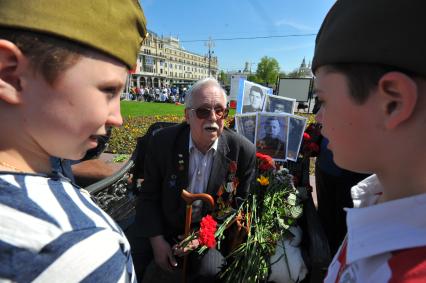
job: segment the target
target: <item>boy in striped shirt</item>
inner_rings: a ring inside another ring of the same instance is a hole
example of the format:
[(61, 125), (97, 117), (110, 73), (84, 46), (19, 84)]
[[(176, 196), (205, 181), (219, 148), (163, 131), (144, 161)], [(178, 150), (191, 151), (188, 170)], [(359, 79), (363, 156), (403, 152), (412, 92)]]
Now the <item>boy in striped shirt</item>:
[(146, 25), (142, 9), (136, 0), (109, 1), (95, 0), (44, 0), (36, 1), (14, 0), (1, 0), (0, 5), (0, 133), (0, 274), (0, 282), (134, 282), (135, 278), (129, 243), (116, 223), (90, 200), (90, 196), (81, 193), (78, 187), (62, 176), (51, 172), (50, 155), (73, 160), (81, 159), (89, 149), (96, 147), (98, 137), (106, 134), (107, 127), (121, 126), (120, 95), (125, 84), (128, 71), (135, 63), (140, 44), (146, 35)]

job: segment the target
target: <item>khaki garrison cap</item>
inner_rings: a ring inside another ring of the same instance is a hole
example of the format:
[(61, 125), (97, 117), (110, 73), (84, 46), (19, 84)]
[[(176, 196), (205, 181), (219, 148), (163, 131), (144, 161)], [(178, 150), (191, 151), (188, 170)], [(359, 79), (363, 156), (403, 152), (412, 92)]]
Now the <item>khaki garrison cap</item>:
[(312, 67), (313, 72), (322, 65), (342, 63), (355, 63), (378, 64), (391, 66), (420, 75), (426, 76), (426, 14), (426, 0), (337, 0), (324, 20), (316, 39), (316, 44)]
[(136, 64), (137, 54), (141, 44), (147, 33), (145, 16), (137, 0), (0, 0), (0, 27), (30, 30), (65, 38), (88, 46), (103, 52), (121, 61), (131, 68)]

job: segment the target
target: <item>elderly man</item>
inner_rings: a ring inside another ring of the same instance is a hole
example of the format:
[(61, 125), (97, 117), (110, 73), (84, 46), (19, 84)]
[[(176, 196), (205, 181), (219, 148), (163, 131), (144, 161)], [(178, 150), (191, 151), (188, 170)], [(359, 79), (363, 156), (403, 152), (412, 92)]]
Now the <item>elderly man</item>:
[(280, 139), (280, 123), (277, 117), (272, 116), (267, 118), (264, 124), (265, 135), (262, 139), (258, 140), (257, 145), (258, 151), (269, 155), (274, 158), (279, 159), (286, 159), (286, 146), (285, 142)]
[(258, 112), (262, 110), (262, 103), (263, 93), (262, 89), (258, 86), (257, 85), (253, 85), (250, 89), (249, 94), (249, 100), (250, 104), (246, 105), (244, 105), (242, 111), (243, 113), (250, 112)]
[[(178, 266), (172, 247), (178, 242), (178, 236), (184, 234), (185, 210), (185, 203), (180, 196), (183, 188), (193, 193), (208, 193), (217, 201), (235, 207), (237, 197), (243, 198), (247, 195), (250, 183), (254, 175), (255, 163), (255, 147), (248, 140), (224, 127), (224, 121), (228, 113), (226, 95), (217, 80), (209, 78), (197, 82), (187, 94), (185, 113), (186, 122), (181, 124), (163, 129), (153, 136), (147, 152), (144, 175), (145, 179), (143, 183), (135, 222), (129, 234), (134, 251), (133, 255), (138, 279), (141, 280), (146, 267), (153, 258), (158, 266), (170, 272)], [(211, 249), (201, 258), (194, 253), (189, 255), (188, 278), (190, 282), (213, 282), (223, 262), (223, 257), (219, 251)], [(207, 212), (207, 208), (198, 202), (194, 207), (193, 220), (193, 226)], [(224, 193), (219, 189), (228, 184), (230, 177), (238, 179), (238, 185), (223, 200)]]

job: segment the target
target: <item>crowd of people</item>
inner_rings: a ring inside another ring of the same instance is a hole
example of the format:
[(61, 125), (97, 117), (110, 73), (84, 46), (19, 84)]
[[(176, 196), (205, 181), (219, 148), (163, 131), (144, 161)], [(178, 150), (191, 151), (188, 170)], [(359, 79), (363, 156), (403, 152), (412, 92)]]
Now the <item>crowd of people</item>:
[(187, 91), (187, 87), (182, 87), (184, 88), (174, 86), (170, 87), (165, 87), (158, 88), (160, 87), (134, 87), (130, 88), (128, 99), (131, 100), (150, 102), (162, 102), (177, 103), (175, 102), (183, 103), (185, 102), (185, 98)]
[[(147, 263), (153, 261), (166, 272), (181, 268), (178, 258), (190, 252), (180, 241), (184, 229), (186, 202), (180, 197), (183, 188), (194, 194), (205, 194), (234, 210), (245, 197), (256, 173), (255, 145), (223, 125), (228, 112), (226, 93), (214, 78), (199, 80), (185, 96), (149, 89), (141, 95), (153, 93), (156, 100), (165, 101), (172, 96), (185, 101), (185, 122), (160, 130), (153, 135), (148, 146), (141, 192), (135, 222), (126, 235), (113, 219), (98, 207), (84, 190), (52, 168), (51, 158), (81, 160), (89, 150), (97, 147), (99, 137), (107, 135), (108, 129), (121, 126), (120, 101), (128, 73), (134, 67), (141, 44), (147, 35), (146, 20), (138, 0), (106, 1), (99, 0), (43, 0), (33, 4), (25, 0), (1, 0), (0, 6), (0, 172), (0, 282), (141, 282)], [(346, 208), (347, 236), (332, 243), (336, 254), (329, 267), (325, 282), (425, 282), (426, 275), (426, 153), (424, 149), (426, 112), (426, 42), (421, 35), (426, 28), (426, 1), (338, 0), (328, 13), (316, 37), (312, 70), (315, 75), (315, 91), (321, 104), (316, 115), (326, 141), (323, 145), (331, 151), (334, 165), (349, 171), (371, 175), (351, 188), (352, 208)], [(226, 258), (220, 249), (213, 248), (201, 255), (190, 253), (188, 257), (188, 282), (221, 282), (218, 273)], [(199, 202), (194, 204), (193, 226), (199, 225), (199, 218), (212, 210)], [(268, 143), (274, 141), (279, 123), (271, 119), (265, 129)], [(253, 89), (249, 95), (253, 105), (259, 98), (259, 90)], [(324, 182), (337, 176), (320, 172)], [(192, 241), (192, 248), (200, 243)]]

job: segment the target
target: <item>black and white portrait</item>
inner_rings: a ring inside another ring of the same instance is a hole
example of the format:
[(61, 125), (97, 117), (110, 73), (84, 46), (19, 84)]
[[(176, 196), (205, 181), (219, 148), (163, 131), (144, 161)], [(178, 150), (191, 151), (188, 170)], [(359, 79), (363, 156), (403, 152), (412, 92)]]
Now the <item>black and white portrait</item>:
[(267, 112), (278, 113), (283, 113), (294, 114), (294, 110), (296, 102), (296, 100), (291, 98), (281, 97), (274, 95), (268, 95), (270, 94), (266, 95), (265, 100), (263, 111)]
[(264, 98), (267, 92), (268, 88), (263, 87), (257, 84), (247, 81), (244, 82), (243, 96), (242, 100), (243, 102), (242, 113), (254, 112), (258, 112), (262, 111)]
[(262, 112), (258, 114), (258, 118), (256, 140), (256, 148), (258, 152), (269, 155), (273, 158), (278, 161), (286, 161), (287, 141), (288, 115), (284, 114), (275, 114)]
[(250, 142), (255, 143), (255, 139), (256, 123), (257, 115), (255, 114), (237, 114), (235, 117), (236, 126), (237, 132), (246, 137)]
[(302, 141), (307, 119), (303, 117), (299, 116), (291, 115), (289, 118), (288, 144), (287, 151), (287, 159), (294, 161), (297, 161), (297, 159), (300, 148)]

